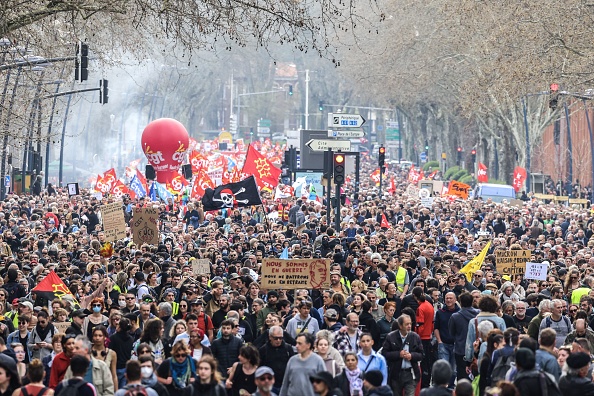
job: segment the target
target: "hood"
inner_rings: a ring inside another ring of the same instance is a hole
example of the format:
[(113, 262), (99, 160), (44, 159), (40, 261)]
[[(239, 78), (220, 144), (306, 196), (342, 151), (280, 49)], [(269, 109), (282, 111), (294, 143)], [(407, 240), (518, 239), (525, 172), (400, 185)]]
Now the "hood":
[(468, 308), (462, 308), (459, 312), (460, 315), (464, 317), (464, 319), (468, 320), (469, 321), (475, 317), (477, 316), (480, 311), (479, 310), (472, 307)]
[(377, 388), (376, 388), (369, 393), (369, 396), (377, 395), (378, 396), (393, 396), (393, 393), (389, 386), (382, 386)]

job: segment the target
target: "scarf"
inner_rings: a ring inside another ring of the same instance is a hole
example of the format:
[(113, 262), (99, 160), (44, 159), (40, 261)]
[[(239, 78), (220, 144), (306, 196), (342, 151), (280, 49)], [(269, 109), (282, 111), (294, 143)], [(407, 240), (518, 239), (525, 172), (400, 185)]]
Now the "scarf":
[(53, 324), (49, 323), (48, 323), (44, 330), (38, 323), (36, 326), (36, 332), (42, 342), (46, 340), (47, 336), (52, 329), (54, 328)]
[(346, 374), (347, 378), (349, 382), (350, 394), (353, 395), (362, 395), (363, 382), (361, 378), (361, 370), (358, 368), (352, 371), (345, 368), (344, 370)]
[(174, 386), (179, 389), (184, 388), (190, 383), (190, 378), (195, 376), (196, 373), (194, 361), (190, 356), (187, 356), (185, 362), (179, 363), (172, 357), (170, 361), (171, 373), (172, 377)]

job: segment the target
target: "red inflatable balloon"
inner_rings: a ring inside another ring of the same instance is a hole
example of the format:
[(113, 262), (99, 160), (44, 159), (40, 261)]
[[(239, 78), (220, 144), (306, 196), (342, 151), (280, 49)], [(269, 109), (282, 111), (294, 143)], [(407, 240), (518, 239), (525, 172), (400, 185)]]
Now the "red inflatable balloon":
[(187, 131), (183, 125), (176, 120), (168, 118), (162, 118), (151, 122), (144, 129), (141, 139), (141, 143), (143, 151), (149, 162), (156, 171), (157, 181), (160, 183), (169, 183), (177, 173), (182, 162), (184, 161), (186, 152), (189, 147), (189, 136)]

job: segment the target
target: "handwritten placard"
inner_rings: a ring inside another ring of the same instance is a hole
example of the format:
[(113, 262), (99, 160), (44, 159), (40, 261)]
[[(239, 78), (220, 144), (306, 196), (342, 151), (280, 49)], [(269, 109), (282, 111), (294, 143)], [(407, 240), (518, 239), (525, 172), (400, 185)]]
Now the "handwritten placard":
[(192, 269), (194, 275), (207, 275), (211, 273), (211, 264), (209, 259), (195, 259), (191, 261)]
[(328, 288), (330, 285), (330, 259), (264, 259), (261, 268), (261, 287), (264, 289), (276, 289), (280, 288), (287, 289), (313, 289)]
[(456, 196), (462, 199), (467, 199), (469, 194), (470, 186), (464, 183), (462, 183), (458, 181), (450, 181), (448, 188), (448, 195), (451, 195)]
[(58, 333), (65, 334), (67, 329), (71, 326), (72, 323), (70, 322), (54, 322), (53, 324), (56, 329), (57, 334)]
[(101, 206), (101, 214), (106, 241), (112, 242), (126, 237), (126, 225), (124, 217), (123, 205), (122, 202), (116, 202)]
[(145, 243), (153, 245), (158, 245), (159, 241), (158, 222), (159, 213), (157, 208), (135, 208), (133, 216), (132, 224), (134, 239), (134, 244), (141, 245)]
[(547, 272), (548, 268), (546, 263), (537, 263), (528, 262), (526, 265), (526, 271), (525, 278), (532, 280), (546, 280), (547, 276)]
[(529, 250), (495, 250), (496, 260), (496, 267), (498, 272), (503, 275), (508, 275), (512, 277), (517, 274), (524, 274), (526, 270), (526, 263), (530, 261), (531, 251)]

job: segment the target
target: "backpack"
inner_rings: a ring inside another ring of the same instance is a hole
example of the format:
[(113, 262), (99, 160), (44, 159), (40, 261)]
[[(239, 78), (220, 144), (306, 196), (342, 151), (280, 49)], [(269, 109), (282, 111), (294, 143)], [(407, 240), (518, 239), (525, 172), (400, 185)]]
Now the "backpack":
[(505, 380), (507, 372), (512, 367), (512, 363), (516, 361), (513, 355), (508, 356), (500, 356), (495, 363), (492, 370), (491, 375), (491, 386), (495, 386), (500, 380)]
[(87, 384), (87, 382), (83, 380), (79, 380), (79, 381), (73, 384), (70, 383), (69, 380), (63, 380), (62, 383), (63, 388), (61, 390), (56, 396), (77, 396), (80, 394), (79, 389), (83, 386)]
[(128, 385), (123, 388), (127, 391), (124, 394), (124, 396), (148, 396), (148, 393), (145, 386), (141, 385)]

